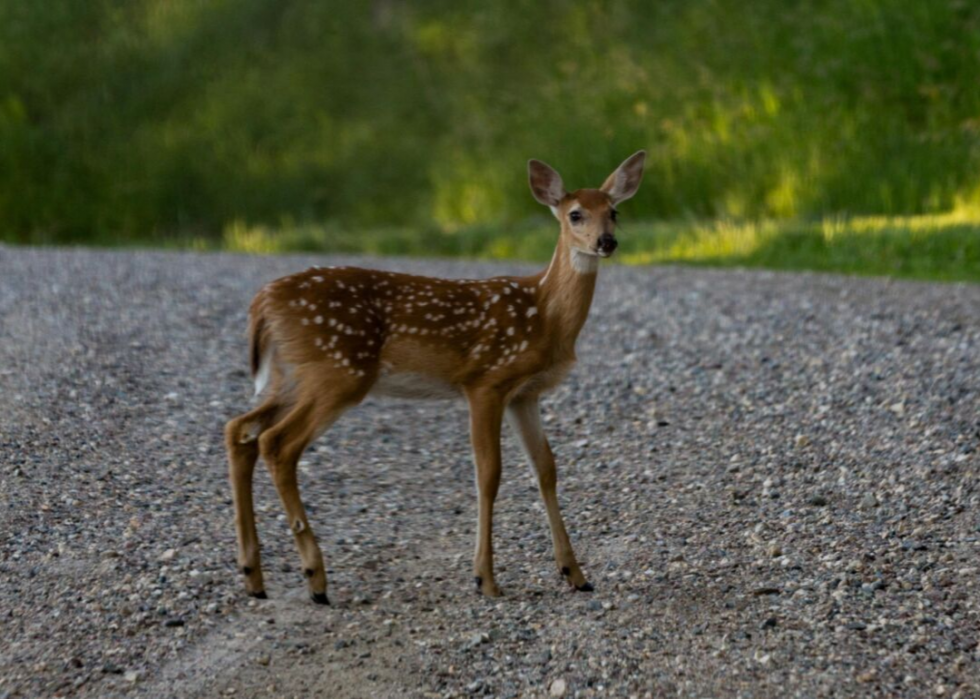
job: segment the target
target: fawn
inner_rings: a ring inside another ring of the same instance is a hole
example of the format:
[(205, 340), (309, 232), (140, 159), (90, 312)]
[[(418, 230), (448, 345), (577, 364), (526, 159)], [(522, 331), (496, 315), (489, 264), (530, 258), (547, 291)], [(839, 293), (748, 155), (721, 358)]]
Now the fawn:
[(478, 527), (473, 568), (477, 589), (488, 597), (501, 594), (494, 578), (491, 534), (493, 507), (501, 476), (501, 427), (504, 416), (514, 429), (536, 475), (550, 527), (558, 570), (577, 591), (592, 590), (577, 562), (558, 507), (555, 462), (540, 421), (539, 396), (557, 385), (575, 364), (575, 341), (587, 318), (595, 286), (599, 259), (615, 251), (616, 205), (634, 195), (642, 179), (645, 151), (639, 151), (621, 164), (599, 188), (566, 192), (559, 174), (544, 162), (529, 160), (529, 182), (535, 200), (549, 207), (562, 226), (549, 268), (530, 277), (498, 277), (481, 280), (447, 280), (348, 267), (311, 269), (270, 282), (257, 293), (250, 307), (251, 368), (261, 405), (227, 423), (226, 432), (238, 543), (238, 561), (249, 595), (266, 599), (252, 501), (252, 474), (260, 454), (275, 483), (296, 541), (313, 602), (329, 604), (323, 556), (309, 523), (297, 488), (297, 464), (304, 449), (347, 410), (371, 394), (408, 398), (465, 398), (468, 402), (478, 495)]

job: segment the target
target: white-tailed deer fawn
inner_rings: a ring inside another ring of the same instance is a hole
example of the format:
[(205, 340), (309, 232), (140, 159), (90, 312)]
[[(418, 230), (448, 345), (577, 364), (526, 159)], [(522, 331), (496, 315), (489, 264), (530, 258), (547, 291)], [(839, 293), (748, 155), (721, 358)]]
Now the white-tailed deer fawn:
[(252, 502), (252, 475), (258, 455), (266, 462), (284, 506), (297, 545), (313, 601), (328, 604), (325, 563), (301, 502), (297, 484), (297, 465), (302, 451), (347, 410), (371, 394), (411, 398), (465, 397), (468, 402), (479, 501), (478, 527), (473, 571), (479, 591), (492, 597), (500, 594), (493, 575), (492, 514), (501, 474), (501, 424), (506, 414), (536, 474), (551, 531), (558, 570), (576, 590), (592, 591), (576, 560), (556, 500), (556, 466), (539, 417), (539, 396), (559, 383), (575, 363), (575, 342), (588, 314), (594, 292), (599, 258), (610, 256), (615, 249), (616, 205), (638, 191), (646, 152), (639, 151), (614, 171), (600, 188), (566, 192), (559, 174), (541, 161), (529, 161), (530, 186), (536, 200), (550, 208), (562, 226), (549, 268), (530, 277), (499, 277), (482, 280), (446, 280), (354, 268), (315, 268), (273, 281), (259, 291), (250, 308), (251, 367), (261, 405), (226, 424), (226, 439), (236, 514), (239, 565), (249, 594), (263, 599), (265, 595)]

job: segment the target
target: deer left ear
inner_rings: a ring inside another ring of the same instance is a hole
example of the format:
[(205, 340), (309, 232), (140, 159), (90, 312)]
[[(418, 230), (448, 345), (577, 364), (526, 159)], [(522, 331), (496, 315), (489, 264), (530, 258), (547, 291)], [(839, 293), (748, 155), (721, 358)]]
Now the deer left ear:
[(641, 182), (646, 154), (645, 150), (640, 150), (626, 160), (608, 177), (600, 189), (609, 195), (614, 205), (630, 198), (636, 193)]

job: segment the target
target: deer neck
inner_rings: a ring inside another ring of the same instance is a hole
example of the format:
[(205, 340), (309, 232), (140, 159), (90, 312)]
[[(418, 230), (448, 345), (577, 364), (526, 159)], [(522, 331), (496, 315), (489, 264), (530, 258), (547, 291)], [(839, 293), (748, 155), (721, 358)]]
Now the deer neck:
[(548, 337), (555, 342), (556, 350), (574, 353), (574, 344), (588, 317), (596, 284), (599, 260), (597, 256), (581, 253), (571, 248), (561, 236), (549, 267), (540, 275), (538, 283), (538, 305)]

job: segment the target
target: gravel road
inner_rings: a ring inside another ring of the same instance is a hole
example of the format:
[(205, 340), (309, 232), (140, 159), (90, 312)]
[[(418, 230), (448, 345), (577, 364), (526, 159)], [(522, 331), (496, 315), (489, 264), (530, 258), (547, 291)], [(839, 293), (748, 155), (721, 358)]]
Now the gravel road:
[[(269, 601), (246, 598), (235, 570), (234, 532), (222, 437), (222, 424), (251, 403), (244, 332), (248, 300), (263, 282), (313, 264), (352, 263), (338, 258), (0, 249), (0, 698), (53, 696), (305, 697), (596, 696), (980, 696), (980, 287), (763, 272), (605, 267), (573, 375), (545, 403), (545, 419), (559, 463), (559, 491), (572, 539), (595, 593), (570, 593), (554, 569), (543, 507), (515, 442), (508, 435), (495, 530), (499, 601), (476, 596), (470, 577), (476, 505), (463, 404), (366, 401), (317, 442), (301, 464), (302, 492), (328, 561), (333, 607), (311, 605), (277, 497), (264, 470), (256, 471), (256, 498)], [(362, 259), (355, 264), (458, 277), (512, 273), (515, 265)]]

